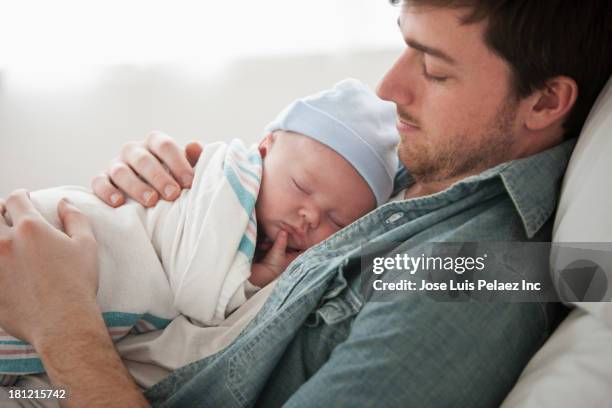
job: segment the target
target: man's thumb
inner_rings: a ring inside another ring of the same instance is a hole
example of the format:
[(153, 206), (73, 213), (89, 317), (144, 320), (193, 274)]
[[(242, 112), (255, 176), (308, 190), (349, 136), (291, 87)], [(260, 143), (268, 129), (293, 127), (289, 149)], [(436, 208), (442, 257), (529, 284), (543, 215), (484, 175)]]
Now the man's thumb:
[(65, 198), (58, 203), (58, 215), (66, 234), (72, 238), (91, 238), (95, 239), (91, 226), (87, 217), (75, 206)]
[(200, 156), (203, 150), (203, 149), (202, 145), (198, 142), (194, 141), (195, 142), (191, 142), (186, 145), (185, 150), (186, 157), (189, 163), (190, 163), (192, 167), (195, 167)]

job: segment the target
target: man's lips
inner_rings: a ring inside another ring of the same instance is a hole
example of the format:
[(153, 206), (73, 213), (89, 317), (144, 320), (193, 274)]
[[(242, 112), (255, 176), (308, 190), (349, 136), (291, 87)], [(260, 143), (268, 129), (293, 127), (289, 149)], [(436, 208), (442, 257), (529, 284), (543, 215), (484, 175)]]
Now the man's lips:
[(396, 125), (397, 128), (400, 133), (404, 133), (413, 132), (419, 129), (419, 127), (412, 123), (401, 118), (398, 118)]

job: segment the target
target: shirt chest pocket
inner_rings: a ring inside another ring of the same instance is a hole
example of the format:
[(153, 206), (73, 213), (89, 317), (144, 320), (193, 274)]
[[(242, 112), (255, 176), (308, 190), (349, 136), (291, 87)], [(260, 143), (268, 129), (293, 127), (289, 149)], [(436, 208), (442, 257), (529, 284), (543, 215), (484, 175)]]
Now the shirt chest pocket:
[(363, 305), (363, 299), (360, 294), (355, 291), (355, 285), (351, 285), (347, 278), (350, 277), (356, 278), (355, 273), (359, 273), (359, 270), (354, 270), (355, 264), (348, 260), (338, 267), (337, 273), (319, 302), (317, 308), (310, 313), (304, 324), (308, 327), (314, 327), (324, 323), (327, 325), (334, 325), (339, 323), (356, 315), (361, 309)]

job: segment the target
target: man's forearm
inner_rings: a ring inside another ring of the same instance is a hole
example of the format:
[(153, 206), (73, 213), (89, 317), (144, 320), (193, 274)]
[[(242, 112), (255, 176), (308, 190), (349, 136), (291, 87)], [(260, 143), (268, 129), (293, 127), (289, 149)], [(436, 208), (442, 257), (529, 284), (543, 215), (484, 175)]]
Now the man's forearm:
[(45, 337), (36, 347), (51, 380), (55, 387), (66, 389), (68, 398), (62, 402), (64, 406), (86, 407), (148, 407), (149, 405), (122, 362), (115, 349), (97, 307), (92, 307), (87, 310), (80, 309), (76, 314), (71, 314), (67, 329)]

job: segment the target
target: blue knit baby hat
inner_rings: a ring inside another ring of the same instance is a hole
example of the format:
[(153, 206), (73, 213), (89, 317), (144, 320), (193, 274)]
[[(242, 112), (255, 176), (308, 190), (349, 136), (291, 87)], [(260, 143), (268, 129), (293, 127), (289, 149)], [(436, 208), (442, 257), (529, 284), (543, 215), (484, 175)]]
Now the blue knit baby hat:
[(347, 79), (338, 83), (331, 89), (320, 92), (295, 101), (283, 110), (266, 128), (266, 132), (281, 130), (296, 132), (321, 142), (341, 155), (355, 168), (368, 184), (376, 197), (377, 205), (384, 204), (389, 198), (393, 189), (393, 180), (398, 167), (397, 146), (399, 138), (396, 126), (396, 115), (395, 104), (381, 100), (366, 85), (355, 79)]

